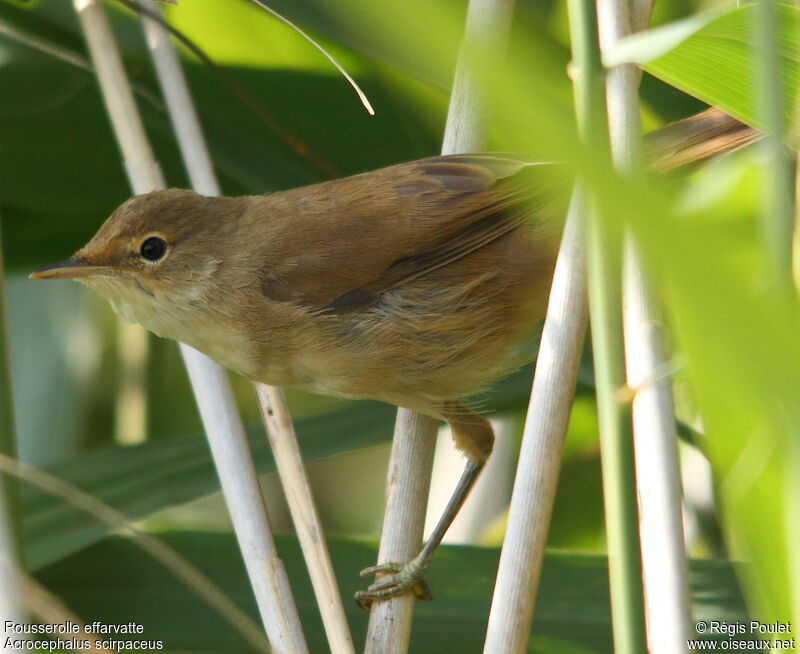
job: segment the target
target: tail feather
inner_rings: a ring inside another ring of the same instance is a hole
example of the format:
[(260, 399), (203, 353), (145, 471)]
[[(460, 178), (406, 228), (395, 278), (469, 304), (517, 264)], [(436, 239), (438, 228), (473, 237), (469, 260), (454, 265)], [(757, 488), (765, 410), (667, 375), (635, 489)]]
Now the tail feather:
[(645, 146), (648, 160), (653, 171), (664, 172), (742, 148), (758, 140), (763, 134), (716, 108), (712, 108), (654, 131), (646, 135)]

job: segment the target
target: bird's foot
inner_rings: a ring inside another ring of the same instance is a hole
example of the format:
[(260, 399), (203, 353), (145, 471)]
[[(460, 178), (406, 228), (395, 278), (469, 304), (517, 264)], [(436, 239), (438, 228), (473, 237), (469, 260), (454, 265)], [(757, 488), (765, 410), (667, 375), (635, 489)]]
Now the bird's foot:
[(361, 577), (366, 577), (374, 575), (382, 575), (365, 591), (359, 591), (354, 595), (357, 602), (364, 610), (369, 610), (374, 602), (396, 596), (411, 591), (418, 599), (431, 600), (433, 596), (426, 582), (423, 577), (424, 567), (415, 560), (405, 564), (389, 562), (365, 568), (360, 573)]

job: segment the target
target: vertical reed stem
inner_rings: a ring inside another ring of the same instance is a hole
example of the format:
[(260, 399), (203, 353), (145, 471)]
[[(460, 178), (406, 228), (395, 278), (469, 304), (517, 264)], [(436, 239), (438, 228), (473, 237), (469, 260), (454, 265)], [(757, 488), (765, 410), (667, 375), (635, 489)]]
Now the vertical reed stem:
[[(16, 458), (17, 447), (16, 443), (13, 396), (13, 391), (11, 379), (5, 300), (5, 283), (3, 263), (2, 241), (0, 241), (0, 453)], [(0, 498), (3, 502), (11, 548), (14, 555), (12, 559), (18, 564), (22, 563), (23, 546), (21, 538), (21, 516), (18, 493), (18, 483), (9, 477), (3, 477), (0, 481)]]
[[(680, 475), (672, 395), (669, 380), (662, 377), (666, 359), (660, 330), (662, 323), (656, 298), (649, 289), (633, 235), (627, 233), (624, 257), (624, 329), (628, 386), (634, 390), (632, 405), (636, 475), (639, 502), (640, 530), (646, 613), (648, 652), (652, 654), (680, 654), (684, 652), (689, 634), (690, 608), (687, 563), (683, 532)], [(622, 173), (634, 178), (641, 173), (644, 163), (641, 146), (641, 126), (639, 118), (638, 88), (641, 74), (634, 65), (623, 65), (609, 70), (607, 81), (607, 95), (611, 146), (615, 167)], [(619, 39), (645, 27), (651, 8), (649, 0), (637, 3), (627, 0), (597, 0), (602, 48), (612, 47)]]
[[(19, 586), (16, 581), (17, 571), (21, 566), (22, 559), (21, 516), (18, 500), (18, 483), (10, 477), (4, 474), (0, 480), (0, 613), (1, 621), (22, 622), (19, 592)], [(10, 457), (16, 457), (16, 447), (13, 402), (6, 325), (4, 291), (4, 274), (2, 250), (2, 242), (0, 242), (0, 453)], [(15, 654), (18, 650), (9, 648), (10, 654)], [(3, 629), (4, 638), (11, 635)]]
[(766, 133), (761, 143), (762, 161), (762, 191), (763, 195), (762, 228), (765, 262), (770, 281), (776, 290), (788, 296), (793, 292), (792, 265), (792, 242), (794, 207), (792, 182), (793, 164), (785, 144), (785, 110), (781, 81), (781, 63), (778, 50), (780, 43), (777, 24), (775, 0), (759, 0), (754, 43), (757, 75), (759, 119)]
[[(425, 518), (437, 429), (437, 420), (401, 408), (398, 413), (388, 471), (387, 486), (387, 502), (378, 561), (410, 561), (419, 550)], [(485, 148), (488, 133), (487, 114), (474, 72), (470, 66), (470, 57), (482, 47), (495, 54), (504, 50), (510, 27), (514, 0), (470, 0), (464, 36), (454, 79), (441, 154), (452, 154)], [(406, 594), (376, 603), (372, 606), (365, 650), (366, 654), (400, 654), (408, 650), (415, 598)]]
[(556, 491), (565, 437), (574, 394), (587, 321), (586, 281), (583, 219), (586, 213), (584, 195), (577, 187), (572, 199), (558, 256), (539, 350), (509, 511), (509, 515), (490, 612), (484, 654), (521, 654), (527, 650), (547, 537)]
[[(800, 204), (796, 204), (800, 198), (800, 159), (795, 159), (796, 171), (786, 146), (785, 105), (782, 84), (782, 64), (779, 54), (780, 41), (777, 23), (777, 3), (773, 0), (759, 0), (758, 17), (754, 42), (758, 90), (757, 96), (760, 122), (766, 133), (761, 144), (763, 254), (770, 283), (772, 287), (789, 308), (794, 308), (800, 277), (800, 231), (796, 231), (800, 222)], [(800, 488), (797, 471), (800, 466), (800, 447), (795, 438), (788, 440), (788, 454), (783, 471), (785, 494), (784, 522), (788, 567), (791, 608), (794, 621), (800, 620), (800, 559), (796, 552), (796, 538), (800, 530), (797, 524), (797, 510), (800, 506)], [(792, 188), (792, 173), (797, 175), (798, 187)], [(800, 111), (794, 110), (795, 121), (800, 115)]]
[[(424, 523), (438, 422), (433, 418), (401, 408), (398, 412), (387, 475), (386, 508), (378, 557), (378, 561), (410, 561), (418, 553), (423, 534)], [(375, 603), (371, 609), (364, 654), (401, 654), (408, 650), (416, 596), (405, 594)]]
[[(639, 654), (645, 650), (643, 599), (630, 403), (619, 398), (619, 391), (625, 387), (624, 350), (622, 335), (621, 286), (622, 232), (600, 218), (595, 207), (590, 207), (589, 243), (588, 252), (590, 310), (600, 429), (603, 482), (608, 550), (614, 644), (617, 654)], [(608, 161), (607, 119), (603, 69), (601, 65), (596, 7), (593, 0), (568, 0), (576, 81), (575, 88), (579, 123), (584, 143), (590, 155)]]
[[(181, 351), (184, 358), (239, 544), (268, 638), (275, 652), (304, 654), (308, 651), (283, 565), (277, 556), (260, 490), (244, 432), (227, 378), (221, 367), (194, 349), (181, 343)], [(102, 4), (96, 0), (73, 0), (90, 52), (102, 93), (133, 189), (140, 193), (164, 188), (164, 182), (143, 128), (117, 46)]]
[[(352, 654), (354, 649), (319, 515), (316, 509), (286, 400), (280, 388), (253, 383), (254, 388), (284, 490), (315, 593), (332, 654)], [(156, 21), (143, 16), (142, 23), (161, 87), (177, 137), (183, 160), (193, 187), (199, 193), (212, 196), (220, 195), (220, 190), (188, 86), (177, 55), (166, 29)], [(160, 7), (154, 2), (150, 2), (152, 11), (160, 13)]]

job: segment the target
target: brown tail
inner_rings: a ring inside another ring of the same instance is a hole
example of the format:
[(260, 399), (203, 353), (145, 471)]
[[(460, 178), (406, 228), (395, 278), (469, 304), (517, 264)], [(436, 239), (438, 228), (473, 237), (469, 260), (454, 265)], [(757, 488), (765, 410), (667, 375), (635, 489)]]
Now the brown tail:
[(652, 169), (659, 172), (665, 172), (688, 164), (702, 161), (711, 157), (736, 150), (756, 141), (761, 137), (761, 133), (716, 108), (712, 108), (703, 112), (648, 133), (645, 138), (645, 147)]

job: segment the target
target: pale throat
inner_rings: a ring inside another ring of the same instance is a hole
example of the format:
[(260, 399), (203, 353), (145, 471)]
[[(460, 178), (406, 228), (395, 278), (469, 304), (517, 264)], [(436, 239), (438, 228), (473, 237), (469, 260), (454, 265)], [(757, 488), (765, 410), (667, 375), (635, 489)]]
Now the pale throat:
[(78, 280), (96, 292), (109, 302), (115, 312), (127, 322), (140, 325), (158, 336), (186, 343), (227, 367), (246, 376), (251, 376), (253, 372), (253, 357), (247, 339), (231, 325), (218, 323), (199, 308), (202, 304), (202, 285), (197, 285), (189, 292), (170, 297), (154, 292), (135, 280), (110, 277), (98, 277)]

